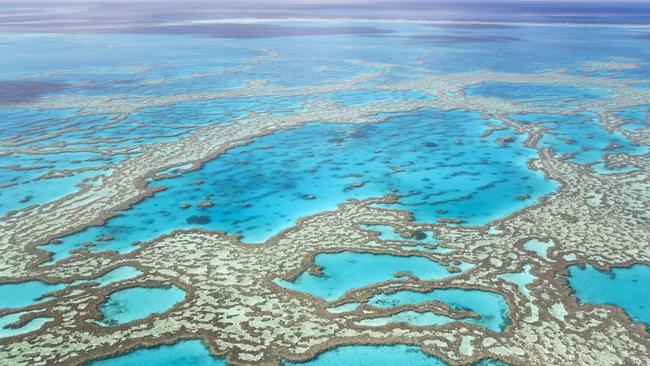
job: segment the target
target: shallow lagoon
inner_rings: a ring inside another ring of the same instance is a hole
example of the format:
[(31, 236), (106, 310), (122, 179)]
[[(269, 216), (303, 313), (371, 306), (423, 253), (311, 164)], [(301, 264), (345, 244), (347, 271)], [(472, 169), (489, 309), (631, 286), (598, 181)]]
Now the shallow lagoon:
[[(448, 289), (436, 289), (429, 292), (419, 292), (407, 290), (400, 291), (390, 294), (381, 294), (371, 297), (368, 301), (369, 305), (382, 308), (390, 308), (405, 305), (415, 305), (427, 302), (441, 301), (454, 310), (468, 310), (477, 314), (479, 318), (467, 318), (456, 320), (484, 327), (498, 333), (503, 330), (509, 322), (508, 315), (508, 304), (502, 296), (494, 292), (478, 290), (471, 290), (450, 288)], [(415, 325), (437, 325), (444, 324), (454, 321), (449, 319), (433, 319), (442, 323), (436, 324), (428, 324), (427, 318), (432, 318), (430, 314), (424, 317), (415, 316), (409, 323)], [(425, 322), (417, 324), (418, 320)]]
[(626, 108), (617, 112), (616, 111), (616, 115), (623, 119), (625, 123), (621, 125), (621, 128), (632, 131), (650, 126), (650, 106), (646, 105), (647, 106), (642, 106), (632, 107)]
[(555, 105), (565, 108), (574, 100), (581, 101), (607, 98), (610, 94), (605, 90), (586, 87), (579, 87), (568, 85), (562, 85), (526, 83), (487, 82), (470, 86), (465, 91), (466, 95), (472, 97), (476, 96), (491, 97), (495, 97), (508, 100), (517, 100), (529, 106), (540, 106), (551, 107)]
[[(400, 279), (394, 275), (399, 272), (406, 272), (422, 280), (429, 280), (438, 279), (454, 275), (444, 266), (425, 257), (415, 256), (409, 256), (405, 257), (382, 254), (347, 252), (317, 254), (313, 262), (320, 267), (324, 276), (317, 276), (304, 272), (293, 281), (276, 280), (276, 285), (299, 292), (304, 292), (328, 301), (336, 300), (349, 290), (363, 287), (380, 282)], [(468, 269), (469, 265), (463, 265), (464, 269)]]
[[(0, 189), (0, 216), (12, 211), (22, 209), (29, 206), (42, 204), (63, 197), (68, 194), (75, 193), (78, 189), (78, 185), (88, 180), (108, 172), (104, 170), (89, 170), (72, 175), (58, 178), (44, 179), (37, 180), (36, 177), (27, 178), (31, 180), (18, 183), (14, 185)], [(0, 168), (0, 179), (2, 179), (2, 172), (4, 169)]]
[[(376, 366), (381, 365), (386, 366), (447, 366), (448, 364), (437, 358), (426, 354), (417, 347), (404, 345), (389, 345), (383, 346), (361, 345), (359, 346), (342, 346), (322, 353), (312, 360), (304, 362), (287, 362), (282, 364), (286, 366)], [(471, 366), (507, 366), (505, 363), (489, 360), (483, 360)]]
[(47, 293), (65, 288), (66, 284), (52, 284), (34, 280), (35, 281), (29, 281), (17, 283), (10, 283), (0, 284), (0, 308), (18, 308), (26, 306), (46, 300), (43, 296)]
[(621, 308), (634, 320), (642, 322), (650, 327), (650, 266), (638, 264), (628, 268), (614, 268), (610, 271), (601, 271), (590, 265), (582, 267), (576, 265), (568, 267), (569, 274), (566, 278), (572, 290), (581, 303), (592, 303), (606, 305), (614, 305)]
[(124, 289), (111, 293), (99, 309), (103, 316), (97, 323), (104, 326), (109, 326), (127, 323), (133, 321), (143, 319), (153, 314), (165, 312), (184, 299), (186, 295), (184, 291), (178, 287), (174, 286), (166, 288), (156, 288), (134, 287)]
[(89, 362), (85, 366), (133, 366), (137, 365), (156, 366), (226, 366), (226, 363), (222, 360), (212, 356), (203, 342), (198, 340), (187, 340), (171, 345), (166, 345), (149, 348), (138, 349), (128, 353), (110, 358)]
[(0, 309), (7, 308), (18, 308), (35, 304), (40, 302), (47, 301), (51, 297), (45, 295), (51, 292), (64, 289), (68, 287), (88, 283), (95, 283), (99, 286), (105, 286), (117, 282), (137, 277), (142, 272), (136, 268), (129, 266), (122, 266), (108, 272), (101, 276), (94, 279), (82, 280), (66, 283), (51, 283), (35, 280), (13, 283), (6, 283), (0, 284)]
[(55, 319), (54, 318), (48, 317), (37, 317), (32, 319), (25, 324), (18, 328), (13, 328), (9, 326), (18, 321), (22, 315), (28, 312), (18, 312), (16, 313), (12, 313), (0, 316), (0, 339), (8, 337), (16, 336), (28, 333), (39, 329), (45, 324)]
[(625, 136), (617, 132), (608, 131), (601, 126), (597, 116), (591, 113), (582, 113), (566, 116), (551, 114), (528, 113), (509, 116), (515, 120), (524, 123), (534, 123), (548, 128), (550, 132), (543, 135), (537, 145), (541, 148), (553, 148), (557, 154), (574, 154), (571, 160), (577, 163), (584, 164), (602, 162), (603, 155), (610, 153), (644, 154), (648, 151), (646, 147), (631, 144)]
[(474, 225), (505, 215), (533, 203), (541, 196), (555, 189), (556, 183), (544, 179), (542, 175), (527, 168), (526, 161), (535, 156), (534, 150), (521, 147), (522, 136), (515, 136), (515, 140), (506, 147), (500, 147), (496, 139), (512, 136), (512, 131), (498, 131), (487, 137), (480, 137), (487, 124), (498, 122), (481, 120), (476, 114), (459, 110), (447, 112), (427, 110), (416, 113), (395, 116), (382, 123), (363, 125), (314, 124), (261, 137), (246, 146), (235, 148), (205, 165), (202, 169), (155, 182), (168, 188), (139, 203), (101, 227), (90, 228), (62, 239), (62, 244), (44, 246), (44, 250), (53, 251), (55, 260), (67, 257), (69, 251), (104, 235), (111, 235), (115, 240), (98, 242), (92, 251), (111, 250), (126, 252), (133, 250), (135, 241), (146, 241), (176, 229), (199, 227), (243, 234), (244, 242), (260, 242), (290, 226), (300, 217), (331, 209), (348, 198), (380, 197), (394, 189), (401, 195), (400, 202), (386, 207), (412, 211), (417, 221), (433, 222), (442, 217), (452, 217)]
[(318, 355), (315, 359), (302, 363), (285, 363), (286, 366), (296, 366), (300, 365), (311, 366), (324, 366), (337, 365), (346, 366), (395, 365), (425, 366), (445, 366), (446, 364), (438, 359), (427, 355), (421, 351), (418, 347), (402, 345), (386, 346), (342, 346)]

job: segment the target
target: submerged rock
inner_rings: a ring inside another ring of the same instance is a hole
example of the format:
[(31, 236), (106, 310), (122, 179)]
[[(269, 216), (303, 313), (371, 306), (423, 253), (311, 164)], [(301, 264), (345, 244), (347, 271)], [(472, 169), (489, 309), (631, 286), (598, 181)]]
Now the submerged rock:
[(194, 215), (186, 219), (187, 224), (198, 224), (202, 225), (211, 223), (212, 221), (210, 218), (204, 215)]
[(33, 197), (30, 195), (24, 197), (19, 200), (20, 203), (25, 203), (31, 201)]
[(444, 224), (459, 224), (463, 223), (463, 220), (455, 218), (440, 218), (436, 221), (439, 223)]
[(499, 146), (502, 147), (506, 147), (511, 143), (515, 141), (515, 139), (513, 136), (510, 136), (506, 137), (500, 137), (496, 139)]
[(212, 201), (208, 200), (203, 200), (197, 204), (197, 207), (202, 208), (206, 208), (213, 207), (214, 205), (214, 203)]

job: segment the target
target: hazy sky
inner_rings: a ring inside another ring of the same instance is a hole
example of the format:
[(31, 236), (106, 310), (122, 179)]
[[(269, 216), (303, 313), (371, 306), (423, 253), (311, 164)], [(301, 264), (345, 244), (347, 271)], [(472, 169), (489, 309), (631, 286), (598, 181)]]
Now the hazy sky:
[[(610, 0), (507, 0), (416, 0), (412, 1), (388, 0), (204, 0), (203, 2), (234, 4), (243, 3), (268, 4), (280, 5), (283, 4), (338, 4), (342, 5), (361, 4), (388, 4), (392, 3), (398, 5), (405, 2), (412, 3), (430, 4), (441, 3), (455, 4), (472, 3), (483, 3), (487, 4), (502, 3), (520, 3), (524, 4), (529, 3), (554, 3), (558, 4), (583, 3), (593, 3), (608, 4), (614, 7), (621, 4), (650, 4), (650, 0), (626, 0), (622, 1)], [(74, 3), (78, 4), (119, 3), (125, 4), (132, 3), (158, 3), (163, 2), (181, 5), (187, 1), (177, 0), (0, 0), (0, 4), (24, 4), (28, 3), (39, 4), (65, 4)]]
[(68, 27), (102, 27), (123, 26), (202, 19), (229, 19), (243, 17), (268, 18), (313, 17), (323, 18), (412, 19), (447, 20), (530, 21), (584, 22), (598, 20), (602, 22), (650, 24), (650, 0), (626, 0), (619, 2), (615, 0), (413, 0), (173, 0), (0, 0), (0, 27), (21, 28), (46, 27), (50, 29)]

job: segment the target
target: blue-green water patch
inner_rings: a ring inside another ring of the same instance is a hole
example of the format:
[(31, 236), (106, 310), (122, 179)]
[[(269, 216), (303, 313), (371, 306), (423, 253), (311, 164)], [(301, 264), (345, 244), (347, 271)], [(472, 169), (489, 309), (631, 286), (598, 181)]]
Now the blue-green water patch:
[[(349, 252), (342, 252), (338, 253), (324, 253), (316, 255), (313, 262), (322, 268), (322, 276), (317, 276), (304, 272), (293, 281), (276, 280), (276, 284), (285, 288), (310, 294), (328, 301), (335, 300), (351, 289), (360, 288), (379, 282), (400, 279), (394, 275), (399, 272), (406, 272), (422, 280), (432, 280), (452, 276), (446, 267), (425, 257), (413, 256), (404, 257), (385, 254), (380, 254)], [(463, 266), (467, 270), (467, 265)]]
[(465, 95), (472, 97), (480, 96), (485, 97), (495, 97), (508, 100), (514, 100), (523, 101), (527, 104), (532, 105), (553, 105), (559, 103), (565, 105), (574, 101), (581, 101), (588, 100), (601, 99), (611, 96), (608, 91), (587, 86), (581, 87), (566, 85), (527, 83), (484, 82), (480, 84), (472, 85), (465, 89)]
[(558, 154), (572, 154), (576, 155), (570, 160), (581, 164), (601, 162), (604, 154), (613, 153), (643, 154), (647, 152), (647, 147), (631, 144), (627, 138), (618, 132), (607, 131), (601, 126), (597, 116), (591, 113), (580, 113), (573, 115), (563, 115), (530, 113), (526, 114), (510, 115), (514, 120), (525, 123), (534, 123), (548, 128), (550, 131), (544, 134), (537, 144), (541, 148), (553, 148)]
[(198, 340), (187, 340), (171, 345), (163, 345), (155, 347), (139, 349), (128, 353), (110, 358), (88, 362), (85, 366), (135, 366), (137, 365), (156, 366), (227, 366), (224, 360), (212, 356), (203, 342)]
[(19, 327), (11, 327), (12, 324), (18, 322), (21, 316), (28, 312), (17, 312), (0, 316), (0, 339), (24, 334), (38, 330), (46, 323), (54, 319), (50, 317), (36, 317)]
[(546, 260), (550, 260), (548, 256), (548, 250), (555, 245), (551, 239), (545, 242), (537, 239), (532, 239), (522, 244), (523, 248), (534, 253), (540, 257)]
[(633, 172), (639, 170), (636, 167), (629, 165), (612, 168), (607, 168), (604, 163), (598, 163), (590, 166), (597, 173), (602, 175), (619, 174)]
[(81, 280), (65, 283), (50, 283), (34, 280), (15, 283), (8, 283), (0, 284), (0, 309), (7, 308), (18, 308), (38, 303), (52, 298), (44, 295), (48, 293), (64, 289), (67, 287), (89, 283), (97, 283), (98, 286), (104, 286), (136, 277), (143, 272), (134, 267), (128, 266), (122, 266), (112, 270), (101, 276), (95, 279)]
[[(415, 305), (428, 302), (440, 301), (448, 305), (451, 309), (458, 310), (468, 310), (477, 314), (479, 318), (465, 318), (460, 321), (481, 326), (496, 332), (502, 331), (509, 322), (508, 315), (508, 305), (504, 298), (500, 295), (494, 292), (478, 290), (454, 289), (436, 289), (429, 292), (418, 292), (407, 290), (400, 291), (390, 294), (379, 294), (372, 297), (367, 301), (369, 305), (382, 308), (390, 308), (405, 305)], [(440, 318), (436, 318), (426, 314), (424, 317), (415, 317), (416, 321), (420, 320), (426, 322), (430, 320), (435, 321), (439, 321), (443, 324), (451, 321)]]
[(447, 316), (431, 312), (404, 311), (388, 316), (361, 320), (358, 324), (368, 326), (384, 326), (393, 323), (405, 323), (416, 326), (439, 326), (455, 322), (472, 322), (473, 318), (463, 318), (459, 319), (451, 318)]
[(621, 128), (632, 131), (650, 126), (650, 106), (639, 106), (626, 108), (616, 112), (615, 114), (622, 119), (626, 122), (621, 126)]
[(166, 288), (157, 288), (133, 287), (119, 290), (110, 294), (104, 303), (100, 306), (100, 310), (103, 316), (97, 323), (103, 326), (111, 326), (126, 323), (137, 320), (143, 319), (153, 314), (165, 312), (181, 301), (185, 298), (185, 292), (177, 286), (171, 286)]
[(78, 190), (78, 185), (89, 179), (94, 178), (102, 174), (107, 174), (107, 170), (89, 170), (72, 175), (59, 178), (54, 178), (38, 180), (33, 180), (3, 188), (0, 188), (0, 216), (14, 210), (18, 210), (32, 205), (41, 204), (61, 198)]
[(39, 302), (44, 301), (48, 298), (42, 297), (48, 293), (62, 289), (66, 287), (66, 284), (52, 284), (34, 280), (25, 282), (0, 284), (0, 309), (5, 308), (18, 308), (30, 305)]
[[(341, 346), (327, 351), (320, 354), (314, 359), (304, 362), (286, 362), (282, 364), (285, 366), (376, 366), (380, 365), (385, 366), (447, 366), (448, 364), (437, 358), (426, 354), (417, 347), (404, 345), (356, 345), (352, 346)], [(499, 361), (484, 360), (470, 366), (507, 366), (506, 364)]]
[[(536, 151), (521, 146), (524, 135), (514, 135), (512, 130), (498, 131), (486, 137), (480, 137), (487, 125), (499, 122), (482, 120), (477, 114), (460, 110), (445, 112), (433, 110), (424, 110), (411, 114), (394, 116), (385, 122), (361, 125), (313, 124), (260, 137), (248, 145), (236, 148), (205, 164), (202, 169), (152, 183), (168, 188), (144, 200), (107, 222), (104, 226), (91, 228), (64, 238), (60, 245), (49, 245), (42, 248), (54, 253), (54, 261), (68, 256), (70, 250), (82, 247), (84, 242), (96, 242), (89, 250), (127, 252), (134, 249), (133, 242), (147, 241), (176, 229), (205, 228), (242, 234), (244, 242), (260, 242), (294, 224), (299, 217), (332, 209), (349, 198), (379, 197), (392, 192), (400, 193), (399, 203), (385, 207), (412, 211), (416, 220), (430, 223), (444, 217), (456, 218), (468, 224), (479, 225), (534, 203), (540, 196), (556, 189), (556, 183), (546, 180), (540, 173), (527, 169), (526, 161), (536, 156)], [(500, 147), (497, 139), (513, 137), (507, 147)], [(96, 238), (108, 235), (115, 239), (97, 243)]]
[(538, 320), (539, 311), (538, 307), (533, 303), (533, 298), (527, 286), (535, 281), (536, 277), (531, 273), (531, 264), (526, 264), (521, 272), (515, 272), (498, 275), (498, 279), (499, 278), (516, 285), (518, 290), (527, 300), (527, 306), (530, 310), (531, 314), (530, 319), (534, 321)]
[(621, 308), (634, 320), (642, 322), (649, 326), (650, 322), (650, 266), (638, 264), (627, 268), (613, 268), (609, 271), (601, 271), (590, 265), (583, 266), (574, 265), (568, 267), (569, 274), (566, 278), (576, 297), (583, 303), (592, 303), (604, 305), (614, 305)]
[(436, 358), (423, 353), (418, 347), (402, 345), (378, 346), (363, 345), (361, 346), (342, 346), (322, 353), (312, 360), (300, 363), (294, 362), (287, 362), (283, 365), (290, 366), (296, 366), (300, 365), (309, 366), (366, 366), (383, 365), (387, 366), (392, 365), (396, 366), (400, 365), (419, 366), (446, 366), (447, 364)]
[(143, 273), (140, 270), (134, 267), (128, 266), (121, 266), (95, 279), (78, 281), (75, 283), (84, 282), (96, 282), (100, 286), (105, 286), (114, 283), (134, 278)]

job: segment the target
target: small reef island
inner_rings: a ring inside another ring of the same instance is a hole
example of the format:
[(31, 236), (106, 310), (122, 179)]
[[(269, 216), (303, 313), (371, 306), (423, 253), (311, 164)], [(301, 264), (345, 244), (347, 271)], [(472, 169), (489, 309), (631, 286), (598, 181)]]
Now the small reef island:
[(0, 2), (0, 365), (173, 366), (197, 365), (340, 366), (646, 366), (650, 364), (650, 4), (578, 0), (574, 2), (328, 1), (168, 1), (42, 1)]

